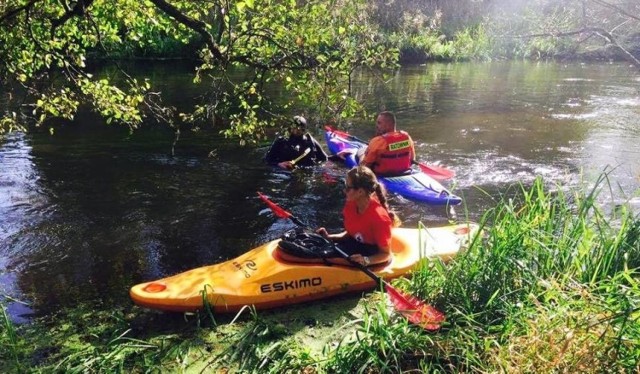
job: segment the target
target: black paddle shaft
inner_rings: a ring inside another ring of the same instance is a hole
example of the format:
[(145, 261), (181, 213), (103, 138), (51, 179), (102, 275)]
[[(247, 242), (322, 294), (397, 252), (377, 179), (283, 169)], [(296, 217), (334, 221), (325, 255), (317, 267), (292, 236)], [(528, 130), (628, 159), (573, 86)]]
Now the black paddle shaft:
[(334, 243), (333, 244), (334, 248), (336, 252), (337, 252), (350, 263), (357, 267), (370, 277), (377, 283), (379, 284), (383, 284), (384, 282), (381, 278), (374, 273), (368, 268), (360, 263), (354, 260)]
[[(309, 226), (303, 222), (298, 218), (289, 212), (283, 209), (274, 203), (264, 196), (259, 193), (258, 194), (274, 213), (281, 218), (286, 218), (290, 219), (293, 223), (300, 227), (309, 228)], [(361, 270), (370, 277), (377, 283), (381, 285), (385, 282), (383, 280), (365, 266), (357, 262), (350, 258), (350, 256), (337, 246), (332, 240), (331, 242), (334, 248), (343, 258)]]
[[(384, 282), (382, 279), (365, 266), (358, 262), (354, 260), (346, 253), (335, 244), (335, 242), (331, 241), (336, 252), (342, 256), (346, 260), (353, 265), (357, 267), (374, 280), (378, 284), (383, 284)], [(301, 227), (308, 228), (308, 225), (304, 223), (299, 219), (295, 216), (291, 214), (287, 217), (295, 224)]]

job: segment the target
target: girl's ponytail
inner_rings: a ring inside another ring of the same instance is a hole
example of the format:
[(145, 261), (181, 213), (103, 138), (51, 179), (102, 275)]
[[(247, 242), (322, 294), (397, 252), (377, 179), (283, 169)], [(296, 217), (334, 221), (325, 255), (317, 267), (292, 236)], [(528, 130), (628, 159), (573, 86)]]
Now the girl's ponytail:
[(378, 182), (376, 183), (375, 192), (378, 200), (388, 213), (393, 222), (393, 227), (400, 227), (401, 221), (397, 214), (389, 209), (386, 196), (386, 192), (383, 185)]
[(390, 210), (387, 203), (386, 192), (384, 186), (378, 181), (376, 176), (372, 170), (366, 166), (360, 165), (351, 169), (347, 174), (353, 185), (358, 188), (362, 188), (369, 193), (375, 192), (378, 202), (385, 208), (393, 222), (393, 226), (396, 227), (400, 226), (401, 221), (397, 214), (396, 214)]

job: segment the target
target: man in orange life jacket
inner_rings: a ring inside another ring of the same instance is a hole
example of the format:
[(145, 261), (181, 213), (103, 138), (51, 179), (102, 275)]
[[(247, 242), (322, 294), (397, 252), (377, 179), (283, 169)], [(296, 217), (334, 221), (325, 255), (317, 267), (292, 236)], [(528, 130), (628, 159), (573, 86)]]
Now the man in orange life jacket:
[(411, 167), (412, 162), (415, 158), (415, 150), (413, 141), (407, 132), (396, 130), (396, 119), (394, 114), (388, 111), (384, 111), (378, 114), (376, 121), (376, 136), (372, 138), (362, 158), (360, 160), (360, 164), (370, 167), (377, 175), (388, 176), (399, 175), (408, 171)]

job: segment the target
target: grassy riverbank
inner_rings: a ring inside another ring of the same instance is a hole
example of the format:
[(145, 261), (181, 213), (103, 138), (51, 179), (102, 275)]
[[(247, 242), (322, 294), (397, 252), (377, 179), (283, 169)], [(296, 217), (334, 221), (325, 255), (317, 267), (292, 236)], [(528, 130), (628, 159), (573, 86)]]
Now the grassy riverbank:
[(483, 216), (484, 236), (475, 238), (466, 252), (447, 265), (435, 262), (424, 263), (410, 280), (399, 280), (396, 285), (436, 305), (447, 313), (448, 322), (438, 333), (430, 334), (410, 325), (388, 308), (383, 294), (374, 291), (364, 298), (348, 297), (268, 312), (244, 311), (237, 320), (203, 314), (186, 316), (151, 312), (132, 307), (125, 310), (108, 310), (95, 306), (81, 306), (29, 325), (14, 326), (4, 313), (0, 314), (0, 372), (85, 372), (138, 372), (158, 370), (178, 372), (222, 372), (239, 370), (261, 372), (399, 372), (413, 369), (476, 372), (516, 371), (521, 372), (600, 372), (604, 367), (613, 372), (631, 372), (638, 369), (640, 353), (640, 240), (640, 218), (623, 208), (607, 214), (595, 202), (606, 181), (603, 176), (596, 188), (585, 192), (556, 189), (550, 192), (539, 179), (530, 187), (519, 187)]

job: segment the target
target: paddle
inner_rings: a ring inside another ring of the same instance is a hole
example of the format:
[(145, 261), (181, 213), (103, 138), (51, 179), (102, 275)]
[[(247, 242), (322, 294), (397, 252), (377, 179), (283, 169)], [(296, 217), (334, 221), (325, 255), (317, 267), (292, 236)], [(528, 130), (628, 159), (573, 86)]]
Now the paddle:
[[(412, 164), (419, 166), (422, 172), (432, 177), (437, 180), (445, 180), (453, 178), (455, 176), (455, 172), (449, 169), (432, 165), (431, 166), (412, 160)], [(347, 139), (360, 142), (368, 145), (368, 142), (361, 139), (346, 132), (341, 131), (333, 128), (327, 125), (324, 130), (331, 131), (340, 136)]]
[[(415, 297), (407, 294), (395, 288), (365, 266), (351, 259), (350, 256), (334, 244), (334, 248), (339, 255), (373, 279), (378, 285), (384, 285), (384, 288), (396, 310), (405, 317), (408, 321), (429, 331), (433, 331), (438, 330), (445, 319), (445, 315), (434, 307)], [(258, 196), (265, 202), (277, 217), (286, 219), (287, 218), (300, 227), (306, 227), (306, 225), (296, 217), (273, 202), (269, 200), (266, 196), (258, 191)]]
[(309, 154), (311, 150), (310, 148), (306, 148), (304, 152), (299, 156), (298, 157), (291, 161), (292, 166), (293, 166), (299, 161), (305, 157)]

